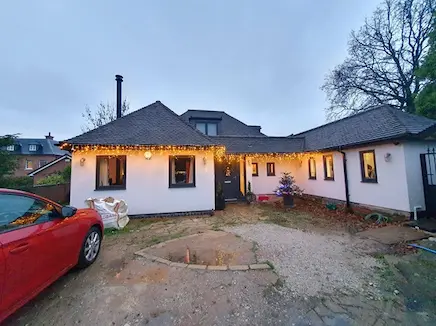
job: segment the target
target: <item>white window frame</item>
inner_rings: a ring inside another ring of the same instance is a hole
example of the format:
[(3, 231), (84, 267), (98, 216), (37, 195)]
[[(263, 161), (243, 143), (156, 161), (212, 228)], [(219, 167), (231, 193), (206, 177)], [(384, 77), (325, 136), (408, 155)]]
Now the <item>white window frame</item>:
[[(33, 170), (33, 164), (32, 160), (27, 160), (26, 158), (25, 163), (25, 170)], [(31, 167), (29, 167), (28, 163), (30, 162)]]
[(29, 152), (32, 152), (37, 151), (37, 145), (33, 144), (32, 144), (30, 145), (29, 146)]
[(8, 145), (6, 148), (7, 151), (14, 151), (15, 149), (15, 145)]

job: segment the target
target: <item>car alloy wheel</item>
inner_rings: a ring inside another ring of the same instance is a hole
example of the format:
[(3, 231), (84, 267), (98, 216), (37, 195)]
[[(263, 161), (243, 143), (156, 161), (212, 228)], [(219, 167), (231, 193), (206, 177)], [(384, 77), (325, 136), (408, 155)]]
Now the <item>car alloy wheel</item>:
[(95, 259), (98, 254), (100, 247), (100, 235), (97, 231), (93, 230), (88, 236), (85, 243), (84, 251), (84, 255), (87, 261), (91, 262)]

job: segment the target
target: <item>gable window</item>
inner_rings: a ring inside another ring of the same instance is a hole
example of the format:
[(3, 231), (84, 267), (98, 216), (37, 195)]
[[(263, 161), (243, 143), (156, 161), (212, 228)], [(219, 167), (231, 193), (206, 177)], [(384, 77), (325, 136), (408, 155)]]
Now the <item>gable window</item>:
[(260, 175), (258, 173), (258, 163), (252, 163), (252, 176), (256, 176)]
[(196, 125), (196, 129), (197, 129), (204, 134), (212, 136), (216, 136), (218, 134), (217, 131), (217, 123), (203, 122), (197, 122)]
[(370, 150), (366, 151), (360, 151), (360, 158), (361, 168), (362, 182), (367, 182), (376, 183), (377, 181), (376, 167), (375, 158), (375, 154), (374, 150)]
[(316, 180), (316, 161), (314, 157), (310, 157), (308, 161), (309, 173), (309, 179)]
[(15, 146), (13, 145), (8, 145), (6, 148), (7, 151), (14, 151), (15, 150)]
[(169, 188), (188, 187), (195, 187), (195, 156), (169, 156)]
[(36, 145), (32, 144), (34, 145), (29, 145), (29, 151), (37, 151), (37, 145)]
[(323, 156), (324, 174), (324, 179), (327, 180), (334, 180), (334, 176), (333, 159), (333, 155), (325, 155)]
[(32, 170), (33, 168), (33, 162), (30, 160), (25, 160), (25, 170)]
[(267, 163), (266, 168), (267, 166), (267, 176), (275, 176), (275, 163)]
[(45, 160), (40, 160), (39, 163), (39, 167), (41, 167), (47, 164), (47, 161)]
[(96, 190), (113, 189), (126, 189), (126, 156), (122, 155), (123, 156), (97, 156), (96, 173)]

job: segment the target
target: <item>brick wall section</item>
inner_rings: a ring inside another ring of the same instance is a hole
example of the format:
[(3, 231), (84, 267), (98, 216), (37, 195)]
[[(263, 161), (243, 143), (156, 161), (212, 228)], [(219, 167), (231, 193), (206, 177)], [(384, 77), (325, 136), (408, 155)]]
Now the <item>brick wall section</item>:
[(51, 174), (63, 171), (65, 168), (71, 164), (71, 161), (66, 162), (65, 159), (64, 159), (49, 167), (34, 175), (33, 180), (33, 181), (35, 185), (38, 181)]
[[(21, 155), (19, 156), (18, 157), (18, 166), (14, 173), (14, 176), (27, 176), (27, 174), (38, 168), (39, 168), (39, 164), (41, 160), (46, 162), (48, 163), (61, 156), (45, 155), (29, 155), (25, 156)], [(26, 170), (25, 168), (26, 160), (28, 160), (32, 161), (32, 165), (33, 169)]]

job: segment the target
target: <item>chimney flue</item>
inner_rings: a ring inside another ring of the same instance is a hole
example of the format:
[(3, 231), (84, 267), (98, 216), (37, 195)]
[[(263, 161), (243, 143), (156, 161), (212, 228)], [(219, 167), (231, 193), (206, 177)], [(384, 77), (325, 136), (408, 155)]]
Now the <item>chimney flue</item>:
[(49, 132), (48, 135), (45, 136), (46, 140), (47, 139), (53, 140), (53, 135), (52, 137), (51, 132)]
[(117, 83), (117, 89), (116, 108), (116, 117), (117, 119), (121, 117), (122, 115), (122, 86), (123, 78), (121, 75), (117, 75), (116, 74), (115, 79)]

